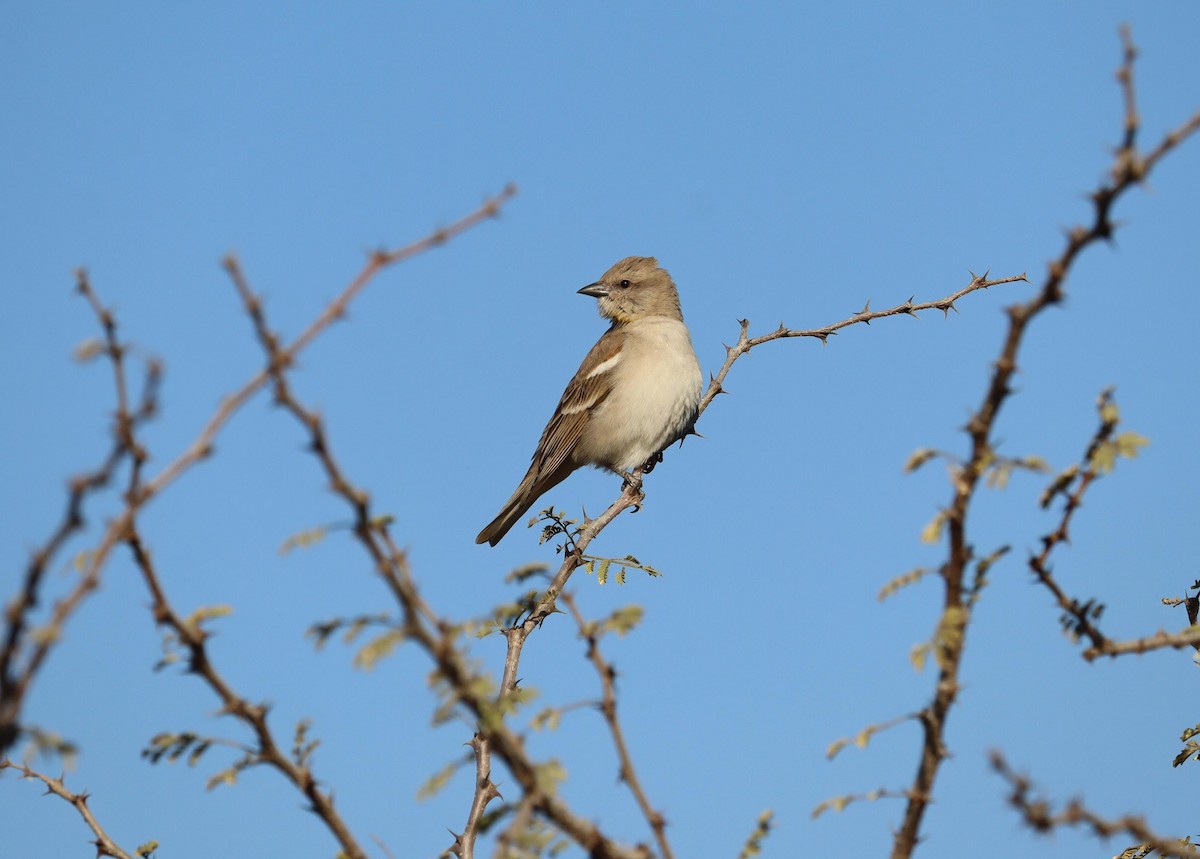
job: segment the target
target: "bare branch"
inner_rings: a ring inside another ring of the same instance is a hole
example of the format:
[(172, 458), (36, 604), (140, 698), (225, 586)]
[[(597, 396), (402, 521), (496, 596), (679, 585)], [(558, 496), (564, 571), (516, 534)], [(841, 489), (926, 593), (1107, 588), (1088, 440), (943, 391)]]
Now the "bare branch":
[(1031, 797), (1032, 784), (1029, 779), (1013, 772), (1000, 752), (994, 750), (990, 756), (991, 765), (1012, 787), (1009, 803), (1020, 812), (1026, 824), (1040, 834), (1047, 834), (1060, 827), (1086, 826), (1098, 837), (1107, 839), (1123, 832), (1138, 840), (1142, 846), (1158, 851), (1161, 856), (1183, 859), (1195, 859), (1200, 856), (1200, 851), (1182, 839), (1163, 837), (1151, 831), (1141, 816), (1131, 815), (1112, 820), (1103, 818), (1088, 809), (1078, 800), (1070, 800), (1060, 812), (1054, 813), (1048, 800)]
[(897, 315), (915, 316), (918, 312), (932, 309), (941, 310), (947, 315), (959, 299), (973, 292), (996, 285), (1017, 282), (1029, 282), (1025, 274), (990, 280), (985, 275), (981, 277), (972, 274), (972, 280), (966, 287), (941, 299), (913, 305), (911, 298), (902, 304), (882, 311), (870, 311), (868, 301), (862, 310), (838, 322), (816, 329), (789, 329), (782, 324), (775, 330), (753, 338), (748, 336), (749, 321), (740, 320), (741, 331), (734, 346), (726, 346), (727, 356), (725, 362), (713, 378), (700, 403), (700, 415), (704, 412), (716, 397), (724, 391), (723, 382), (737, 359), (750, 352), (753, 348), (775, 340), (799, 337), (809, 337), (819, 339), (824, 344), (841, 329), (857, 324), (869, 324), (874, 320)]
[(0, 759), (0, 769), (12, 769), (21, 773), (24, 778), (38, 780), (46, 785), (47, 791), (62, 798), (72, 805), (84, 820), (95, 836), (93, 843), (96, 847), (98, 856), (116, 857), (116, 859), (134, 859), (133, 855), (120, 848), (107, 834), (87, 804), (89, 796), (86, 792), (77, 794), (69, 790), (61, 778), (55, 778), (45, 775), (26, 766), (7, 759)]
[(600, 710), (608, 727), (619, 762), (619, 777), (628, 787), (644, 817), (654, 834), (662, 859), (673, 859), (674, 854), (666, 835), (666, 821), (662, 813), (651, 805), (635, 769), (617, 713), (617, 704), (615, 688), (616, 669), (604, 657), (599, 647), (599, 632), (595, 623), (589, 623), (581, 613), (571, 593), (563, 593), (561, 597), (577, 625), (580, 635), (587, 644), (587, 657), (595, 669), (601, 681), (602, 695)]
[[(130, 410), (124, 357), (128, 348), (119, 340), (115, 316), (100, 302), (84, 269), (76, 271), (76, 289), (86, 300), (96, 316), (105, 337), (103, 349), (113, 368), (116, 405), (112, 430), (113, 444), (103, 463), (94, 470), (71, 478), (66, 512), (55, 531), (31, 557), (19, 592), (5, 609), (6, 628), (0, 650), (0, 754), (12, 746), (19, 734), (18, 721), (27, 691), (53, 645), (61, 636), (64, 625), (74, 610), (98, 585), (98, 570), (91, 564), (86, 565), (79, 580), (68, 594), (54, 605), (50, 619), (35, 637), (30, 634), (30, 615), (37, 606), (45, 572), (70, 537), (84, 527), (84, 506), (88, 497), (109, 485), (119, 467), (129, 458), (136, 472), (145, 460), (145, 454), (132, 439), (136, 425), (150, 419), (157, 411), (157, 390), (162, 374), (160, 362), (148, 361), (142, 398), (136, 410)], [(24, 664), (16, 665), (23, 655)]]
[[(57, 529), (31, 558), (20, 591), (5, 609), (6, 628), (0, 650), (0, 753), (17, 740), (19, 715), (29, 686), (58, 640), (68, 620), (97, 586), (112, 549), (129, 533), (136, 511), (147, 504), (189, 468), (211, 454), (216, 437), (231, 417), (265, 385), (271, 374), (265, 369), (255, 374), (240, 389), (225, 398), (188, 448), (148, 482), (140, 478), (145, 456), (131, 441), (135, 425), (153, 416), (157, 409), (156, 392), (162, 369), (156, 361), (149, 364), (144, 396), (136, 411), (130, 411), (123, 359), (127, 348), (117, 340), (115, 318), (97, 299), (83, 270), (77, 274), (78, 288), (96, 313), (106, 338), (105, 352), (113, 364), (117, 387), (117, 406), (113, 449), (98, 469), (72, 479), (66, 514)], [(50, 618), (36, 637), (30, 635), (29, 614), (36, 606), (45, 570), (70, 536), (83, 527), (82, 508), (87, 496), (107, 485), (124, 459), (132, 460), (134, 473), (124, 511), (110, 522), (95, 548), (86, 554), (79, 580), (69, 593), (55, 603)], [(289, 364), (334, 321), (343, 317), (349, 304), (381, 270), (448, 241), (485, 220), (497, 216), (503, 205), (516, 194), (516, 186), (510, 185), (462, 219), (402, 248), (374, 253), (362, 269), (323, 312), (291, 344), (279, 350), (279, 361)], [(24, 663), (19, 669), (14, 665), (27, 648)]]
[(1102, 656), (1115, 657), (1130, 654), (1141, 654), (1155, 650), (1168, 648), (1179, 649), (1200, 645), (1200, 626), (1193, 626), (1172, 634), (1161, 630), (1154, 635), (1126, 641), (1115, 641), (1105, 638), (1102, 644), (1096, 645), (1084, 651), (1083, 656), (1086, 660), (1091, 661)]

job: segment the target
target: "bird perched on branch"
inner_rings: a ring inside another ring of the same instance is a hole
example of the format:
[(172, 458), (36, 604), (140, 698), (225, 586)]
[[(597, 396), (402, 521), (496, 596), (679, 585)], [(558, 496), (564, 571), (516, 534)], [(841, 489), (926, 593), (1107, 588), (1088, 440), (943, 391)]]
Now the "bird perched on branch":
[(677, 289), (668, 272), (653, 257), (629, 257), (614, 264), (600, 280), (577, 291), (598, 300), (599, 314), (613, 322), (586, 356), (565, 391), (538, 444), (525, 477), (495, 519), (480, 532), (475, 542), (495, 545), (544, 493), (584, 465), (600, 466), (626, 476), (640, 465), (648, 472), (665, 448), (688, 433), (696, 420), (703, 383), (701, 369), (682, 315)]

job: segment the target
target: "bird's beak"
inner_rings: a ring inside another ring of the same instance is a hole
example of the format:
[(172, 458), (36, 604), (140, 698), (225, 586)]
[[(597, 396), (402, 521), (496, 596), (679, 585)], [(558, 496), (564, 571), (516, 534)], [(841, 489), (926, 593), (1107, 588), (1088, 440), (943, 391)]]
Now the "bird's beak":
[(610, 287), (602, 281), (587, 285), (576, 292), (590, 297), (599, 298), (607, 296), (610, 291)]

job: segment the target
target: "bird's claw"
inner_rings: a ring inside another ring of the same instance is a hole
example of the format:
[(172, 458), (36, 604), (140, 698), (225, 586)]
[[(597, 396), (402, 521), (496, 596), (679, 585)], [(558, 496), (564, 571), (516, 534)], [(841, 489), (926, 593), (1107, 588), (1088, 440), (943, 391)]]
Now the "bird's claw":
[(642, 466), (641, 469), (643, 475), (651, 473), (655, 466), (659, 463), (663, 461), (663, 452), (659, 451), (648, 459)]

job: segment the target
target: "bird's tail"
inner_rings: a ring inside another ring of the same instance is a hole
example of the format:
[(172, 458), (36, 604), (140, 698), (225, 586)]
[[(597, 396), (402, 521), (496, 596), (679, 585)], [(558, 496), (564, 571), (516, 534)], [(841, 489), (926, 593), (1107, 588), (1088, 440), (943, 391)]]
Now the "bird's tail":
[(504, 505), (498, 515), (476, 537), (476, 544), (488, 543), (494, 547), (542, 495), (562, 481), (573, 470), (570, 468), (560, 469), (557, 473), (547, 476), (538, 475), (535, 467), (531, 467), (516, 490)]

